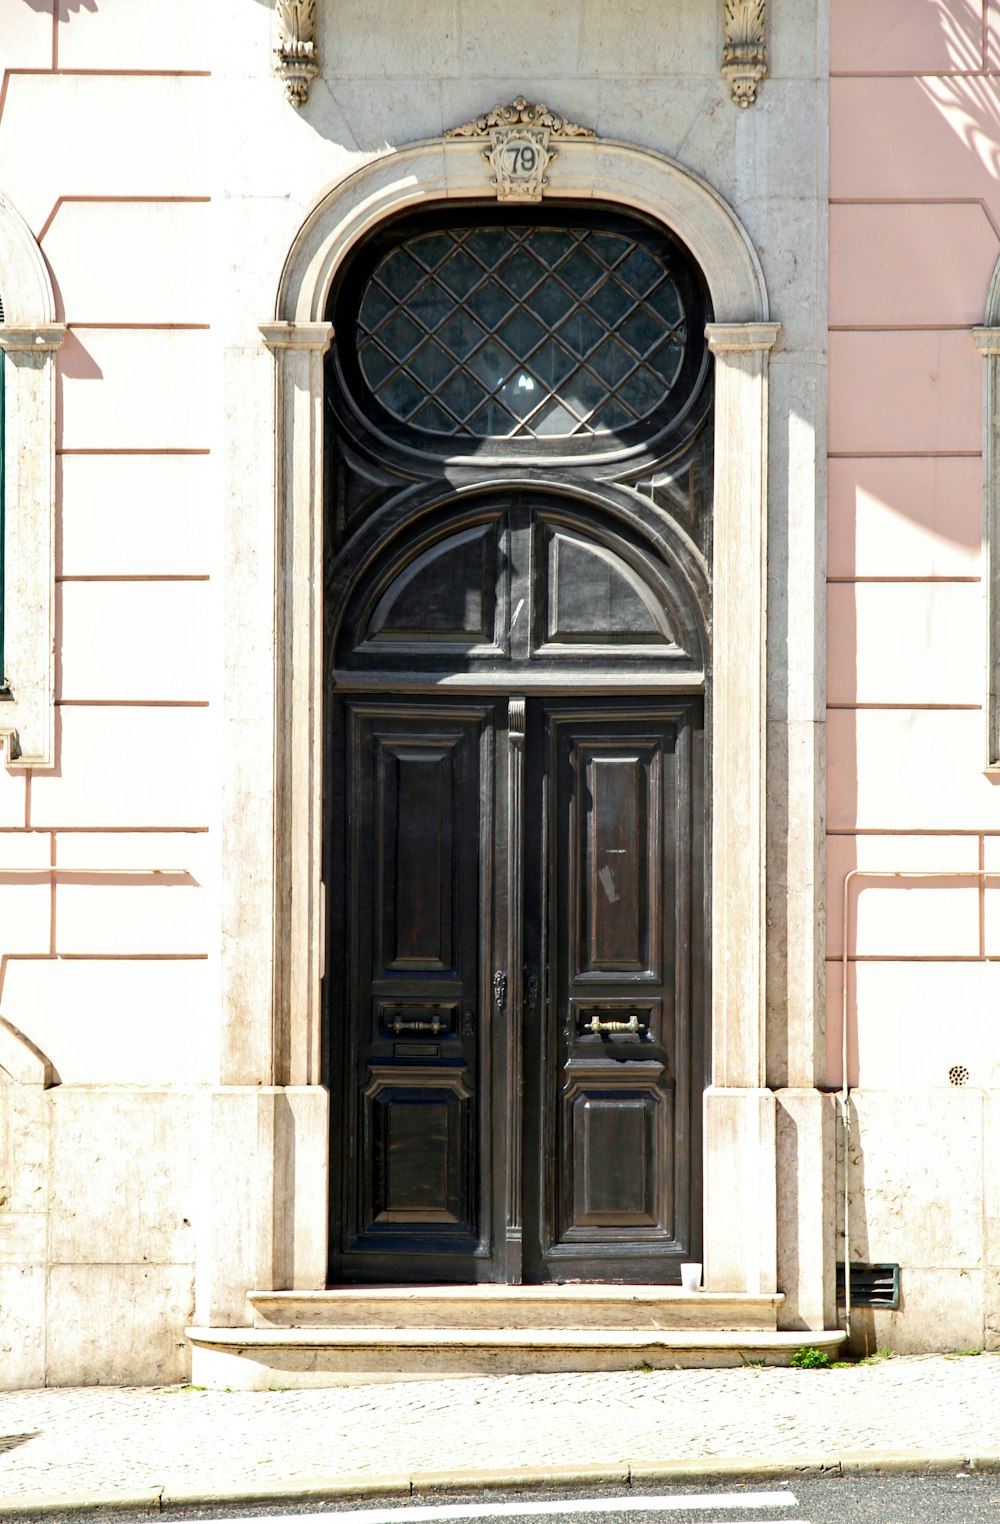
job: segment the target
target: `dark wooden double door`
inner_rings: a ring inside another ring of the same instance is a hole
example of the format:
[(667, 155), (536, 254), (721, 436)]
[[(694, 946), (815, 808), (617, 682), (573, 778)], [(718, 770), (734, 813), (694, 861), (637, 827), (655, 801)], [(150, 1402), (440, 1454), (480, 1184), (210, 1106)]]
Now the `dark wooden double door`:
[(334, 943), (328, 992), (331, 1087), (333, 1092), (331, 1280), (360, 1282), (677, 1281), (680, 1260), (700, 1256), (700, 1116), (704, 1039), (704, 763), (701, 699), (588, 697), (584, 681), (573, 699), (489, 694), (340, 695), (334, 700), (331, 844)]

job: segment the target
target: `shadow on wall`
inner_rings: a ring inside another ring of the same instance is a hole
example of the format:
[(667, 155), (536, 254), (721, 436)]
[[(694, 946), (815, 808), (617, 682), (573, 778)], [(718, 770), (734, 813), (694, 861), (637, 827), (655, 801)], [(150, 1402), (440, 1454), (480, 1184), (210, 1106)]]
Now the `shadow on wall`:
[[(986, 34), (978, 48), (956, 22), (950, 10), (955, 0), (932, 0), (944, 37), (949, 60), (955, 71), (962, 71), (961, 77), (946, 75), (922, 76), (919, 80), (920, 87), (941, 112), (951, 129), (976, 157), (992, 179), (1000, 179), (1000, 102), (995, 79), (984, 72), (991, 66), (990, 51), (998, 46), (998, 40)], [(993, 68), (1000, 60), (993, 59)]]
[(98, 9), (98, 0), (24, 0), (28, 7), (37, 12), (48, 14), (52, 14), (54, 4), (57, 8), (56, 19), (62, 22), (70, 21), (72, 12), (87, 11), (95, 14)]

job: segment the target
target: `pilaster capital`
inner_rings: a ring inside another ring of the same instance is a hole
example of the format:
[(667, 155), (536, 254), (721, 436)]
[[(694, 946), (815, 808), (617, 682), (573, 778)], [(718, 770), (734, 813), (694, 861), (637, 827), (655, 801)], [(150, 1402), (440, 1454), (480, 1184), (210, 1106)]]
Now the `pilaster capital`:
[(30, 326), (0, 323), (0, 350), (10, 353), (45, 353), (57, 351), (63, 343), (68, 329), (63, 324), (47, 323)]
[(333, 337), (333, 325), (327, 322), (306, 322), (302, 323), (283, 321), (259, 325), (259, 330), (267, 347), (273, 352), (292, 349), (317, 351), (322, 354), (328, 349)]
[(715, 353), (763, 351), (768, 353), (775, 345), (781, 332), (781, 325), (777, 323), (751, 322), (741, 324), (719, 323), (707, 323), (705, 331), (710, 351)]
[(972, 328), (972, 335), (977, 348), (983, 356), (1000, 355), (1000, 327), (979, 326)]

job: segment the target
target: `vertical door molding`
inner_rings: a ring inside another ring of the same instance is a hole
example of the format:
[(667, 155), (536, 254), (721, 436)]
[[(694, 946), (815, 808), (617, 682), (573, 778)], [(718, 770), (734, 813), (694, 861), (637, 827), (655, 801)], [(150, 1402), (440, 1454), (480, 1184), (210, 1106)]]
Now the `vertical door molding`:
[(523, 1233), (522, 1195), (523, 1169), (523, 1044), (520, 1039), (523, 1028), (524, 956), (524, 820), (526, 701), (522, 695), (509, 698), (507, 735), (508, 769), (506, 810), (507, 836), (507, 873), (504, 897), (506, 913), (506, 988), (494, 991), (504, 1009), (498, 1012), (506, 1031), (507, 1081), (505, 1102), (507, 1137), (506, 1275), (509, 1282), (520, 1283), (522, 1277)]
[(775, 1098), (766, 1087), (765, 1013), (766, 927), (766, 676), (768, 363), (781, 328), (773, 323), (709, 324), (706, 331), (716, 368), (716, 418), (713, 595), (712, 762), (712, 1081), (705, 1097), (705, 1262), (708, 1287), (768, 1293), (776, 1288)]
[(322, 732), (321, 717), (322, 667), (323, 411), (324, 356), (333, 335), (330, 323), (277, 323), (261, 327), (261, 333), (276, 362), (276, 455), (275, 636), (276, 658), (275, 771), (274, 962), (272, 993), (273, 1083), (307, 1085), (320, 1083), (322, 910)]

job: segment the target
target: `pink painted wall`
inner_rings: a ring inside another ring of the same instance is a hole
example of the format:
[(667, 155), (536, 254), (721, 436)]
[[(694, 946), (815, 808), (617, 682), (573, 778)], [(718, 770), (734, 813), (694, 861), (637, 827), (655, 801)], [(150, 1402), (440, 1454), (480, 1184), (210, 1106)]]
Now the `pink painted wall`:
[[(968, 330), (984, 320), (987, 290), (1000, 250), (1000, 31), (1000, 0), (831, 0), (828, 652), (828, 1080), (840, 1080), (844, 877), (853, 868), (949, 872), (1000, 866), (1000, 779), (985, 776), (985, 635), (981, 553), (982, 362)], [(993, 1017), (1000, 992), (1000, 913), (1000, 889), (957, 878), (856, 886), (851, 897), (848, 999), (852, 1081), (869, 1088), (946, 1086), (951, 1065), (967, 1065), (973, 1085), (999, 1082)]]
[[(211, 211), (203, 131), (209, 48), (197, 0), (7, 1), (0, 24), (0, 185), (26, 218), (48, 261), (68, 338), (59, 356), (57, 431), (57, 769), (28, 775), (0, 770), (0, 1010), (46, 1051), (64, 1084), (211, 1082), (218, 1008), (214, 901), (218, 767), (213, 744), (217, 674), (217, 495), (211, 487), (215, 403), (205, 271)], [(48, 874), (56, 868), (179, 870), (167, 877)], [(4, 870), (38, 866), (38, 880), (4, 878)], [(25, 152), (45, 118), (45, 153)]]

